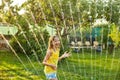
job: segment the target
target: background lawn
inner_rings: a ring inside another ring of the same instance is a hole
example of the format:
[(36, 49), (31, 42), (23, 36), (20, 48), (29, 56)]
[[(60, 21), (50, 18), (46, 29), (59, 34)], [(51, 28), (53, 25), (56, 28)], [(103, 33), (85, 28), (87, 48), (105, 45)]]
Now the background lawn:
[[(93, 50), (91, 54), (91, 51), (89, 50), (83, 50), (83, 52), (79, 52), (79, 53), (72, 52), (72, 56), (68, 58), (63, 60), (59, 63), (58, 72), (58, 76), (59, 80), (94, 80), (120, 80), (120, 70), (119, 66), (120, 66), (119, 62), (120, 62), (119, 56), (120, 50), (118, 50), (118, 49), (114, 51), (116, 52), (112, 54), (106, 54), (106, 51), (103, 51), (103, 53), (98, 53)], [(13, 53), (6, 51), (0, 51), (0, 80), (4, 80), (2, 79), (9, 80), (41, 80), (45, 80), (45, 77), (43, 71), (43, 65), (38, 63), (38, 62), (32, 59), (31, 60), (35, 67), (35, 69), (33, 68), (28, 60), (24, 54), (18, 54), (19, 58), (20, 57), (27, 69), (27, 71), (24, 67)], [(105, 56), (107, 55), (107, 57)], [(35, 70), (36, 68), (36, 72)]]

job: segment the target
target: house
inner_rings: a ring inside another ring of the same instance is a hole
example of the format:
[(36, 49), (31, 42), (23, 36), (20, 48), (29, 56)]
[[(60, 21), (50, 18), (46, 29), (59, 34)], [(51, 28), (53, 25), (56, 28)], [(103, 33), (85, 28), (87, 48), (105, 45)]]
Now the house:
[(18, 31), (17, 27), (14, 26), (10, 24), (4, 23), (0, 23), (0, 50), (5, 49), (9, 49), (8, 45), (4, 39), (3, 40), (2, 34), (5, 38), (5, 39), (9, 41), (11, 39), (12, 35), (15, 35)]

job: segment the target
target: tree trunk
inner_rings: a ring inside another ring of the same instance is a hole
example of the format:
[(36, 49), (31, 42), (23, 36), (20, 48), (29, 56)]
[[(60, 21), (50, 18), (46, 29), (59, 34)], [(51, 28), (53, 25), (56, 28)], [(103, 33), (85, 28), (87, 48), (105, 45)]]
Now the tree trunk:
[(108, 49), (110, 54), (112, 54), (114, 49), (114, 44), (110, 44), (112, 45), (109, 45), (109, 49)]

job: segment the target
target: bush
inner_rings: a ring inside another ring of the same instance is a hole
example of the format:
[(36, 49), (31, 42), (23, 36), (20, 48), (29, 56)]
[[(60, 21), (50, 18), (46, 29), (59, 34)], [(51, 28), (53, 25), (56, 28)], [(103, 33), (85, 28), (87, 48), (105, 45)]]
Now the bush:
[[(47, 32), (45, 31), (41, 33), (38, 31), (33, 32), (36, 34), (36, 38), (38, 39), (39, 43), (38, 45), (37, 40), (36, 42), (35, 38), (32, 32), (30, 31), (23, 31), (25, 34), (27, 38), (26, 40), (25, 37), (24, 38), (23, 33), (21, 34), (16, 35), (17, 41), (15, 38), (13, 37), (10, 42), (11, 45), (17, 53), (24, 53), (22, 49), (18, 43), (17, 40), (19, 41), (19, 42), (25, 51), (26, 51), (27, 55), (30, 55), (31, 58), (36, 58), (35, 55), (36, 52), (37, 57), (38, 55), (39, 60), (43, 60), (43, 58), (46, 52), (46, 47), (44, 45), (43, 41), (40, 36), (40, 34), (42, 34), (45, 40), (44, 40), (47, 45), (49, 36)], [(35, 50), (35, 53), (34, 52)]]

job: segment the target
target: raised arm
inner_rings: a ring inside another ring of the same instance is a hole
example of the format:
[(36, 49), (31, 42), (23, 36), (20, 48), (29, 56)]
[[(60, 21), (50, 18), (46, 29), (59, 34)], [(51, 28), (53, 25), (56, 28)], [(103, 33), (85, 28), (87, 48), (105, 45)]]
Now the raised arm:
[(66, 52), (61, 56), (59, 57), (59, 61), (64, 58), (71, 56), (72, 55), (68, 52)]

